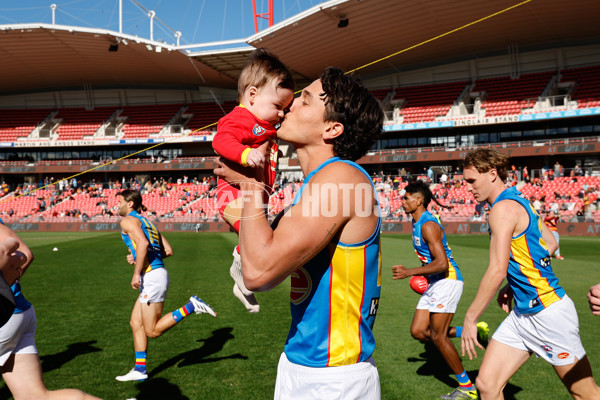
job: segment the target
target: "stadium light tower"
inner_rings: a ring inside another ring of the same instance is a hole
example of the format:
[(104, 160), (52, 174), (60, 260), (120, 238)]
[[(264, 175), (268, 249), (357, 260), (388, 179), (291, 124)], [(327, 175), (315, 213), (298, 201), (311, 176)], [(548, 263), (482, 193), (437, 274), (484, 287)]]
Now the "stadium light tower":
[(268, 11), (267, 13), (263, 13), (257, 14), (256, 9), (256, 0), (252, 0), (253, 5), (254, 17), (255, 33), (258, 33), (258, 24), (257, 19), (260, 18), (267, 19), (268, 21), (268, 25), (270, 28), (273, 24), (273, 0), (269, 0), (268, 3)]
[(55, 12), (57, 8), (57, 5), (53, 3), (53, 4), (50, 5), (50, 9), (52, 10), (52, 25), (55, 25)]
[(152, 10), (148, 12), (148, 17), (150, 17), (150, 40), (153, 41), (153, 22), (156, 14), (154, 10)]
[(183, 34), (179, 31), (176, 31), (175, 34), (176, 39), (177, 43), (177, 46), (181, 45), (180, 44), (180, 39), (182, 35)]

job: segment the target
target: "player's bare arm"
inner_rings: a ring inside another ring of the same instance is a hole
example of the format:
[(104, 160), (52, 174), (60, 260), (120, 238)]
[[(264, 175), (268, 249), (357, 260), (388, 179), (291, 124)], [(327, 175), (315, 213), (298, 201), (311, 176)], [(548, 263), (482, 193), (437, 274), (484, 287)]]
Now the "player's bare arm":
[(128, 235), (135, 244), (136, 248), (136, 257), (134, 271), (131, 283), (132, 288), (137, 290), (140, 286), (140, 278), (142, 270), (148, 265), (147, 256), (147, 252), (149, 244), (142, 230), (140, 221), (133, 217), (126, 217), (121, 220), (120, 226), (123, 232)]
[(552, 255), (558, 248), (558, 244), (554, 236), (547, 226), (546, 224), (542, 223), (541, 226), (542, 237), (544, 241), (546, 244), (549, 255)]
[(357, 184), (364, 188), (371, 184), (367, 178), (354, 168), (342, 163), (334, 163), (325, 167), (314, 176), (304, 190), (302, 199), (282, 217), (274, 232), (265, 217), (262, 205), (262, 188), (255, 179), (242, 175), (235, 171), (236, 167), (228, 164), (214, 171), (229, 181), (241, 181), (240, 188), (254, 200), (246, 198), (243, 209), (240, 238), (241, 253), (244, 254), (243, 265), (244, 280), (249, 289), (263, 291), (271, 289), (280, 283), (291, 273), (323, 249), (334, 237), (346, 243), (354, 243), (367, 239), (374, 230), (377, 223), (377, 215), (373, 211), (375, 203), (373, 190), (369, 189), (363, 207), (372, 211), (367, 218), (355, 218), (354, 210)]
[(448, 261), (443, 244), (443, 231), (435, 222), (431, 221), (424, 224), (421, 231), (423, 238), (428, 243), (432, 258), (432, 262), (423, 266), (415, 268), (407, 268), (402, 265), (396, 265), (392, 267), (393, 275), (393, 279), (404, 279), (411, 276), (420, 275), (427, 275), (436, 274), (448, 270)]
[(162, 253), (163, 258), (169, 257), (173, 255), (174, 254), (172, 246), (170, 244), (164, 236), (165, 235), (160, 234), (161, 245), (163, 254)]
[(461, 351), (463, 356), (467, 353), (470, 359), (477, 356), (475, 347), (483, 348), (477, 340), (477, 320), (485, 310), (506, 277), (509, 261), (512, 237), (519, 222), (520, 210), (525, 211), (518, 203), (508, 200), (500, 202), (493, 207), (489, 217), (489, 221), (491, 232), (489, 266), (480, 283), (476, 296), (465, 315), (461, 340)]
[(11, 238), (17, 241), (19, 245), (16, 251), (20, 252), (25, 259), (21, 264), (18, 272), (21, 277), (26, 271), (34, 259), (34, 255), (30, 249), (16, 233), (9, 228), (4, 225), (0, 224), (0, 240), (3, 240), (7, 238)]

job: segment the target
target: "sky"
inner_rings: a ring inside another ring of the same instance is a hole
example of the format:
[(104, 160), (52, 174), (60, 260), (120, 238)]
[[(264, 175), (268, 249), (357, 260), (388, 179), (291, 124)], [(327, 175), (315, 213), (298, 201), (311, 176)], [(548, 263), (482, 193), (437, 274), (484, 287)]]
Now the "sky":
[[(247, 38), (255, 33), (252, 0), (122, 0), (123, 8), (123, 33), (150, 39), (150, 20), (143, 8), (155, 11), (154, 40), (172, 44), (176, 43), (174, 32), (178, 31), (182, 33), (180, 44), (185, 45)], [(0, 26), (21, 23), (52, 23), (51, 4), (56, 4), (55, 18), (56, 24), (105, 29), (119, 32), (119, 0), (0, 0)], [(273, 15), (275, 24), (323, 2), (319, 0), (273, 0)], [(257, 13), (266, 13), (268, 9), (268, 0), (256, 0)], [(258, 18), (259, 31), (268, 28), (268, 23), (266, 19)]]

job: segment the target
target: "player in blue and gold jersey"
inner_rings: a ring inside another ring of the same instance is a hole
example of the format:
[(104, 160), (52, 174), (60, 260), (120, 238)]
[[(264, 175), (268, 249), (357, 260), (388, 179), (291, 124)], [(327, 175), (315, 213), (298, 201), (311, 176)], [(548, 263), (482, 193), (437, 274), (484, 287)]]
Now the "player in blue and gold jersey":
[[(453, 258), (442, 224), (427, 209), (432, 200), (441, 207), (445, 207), (437, 202), (427, 184), (418, 180), (409, 184), (404, 188), (403, 205), (405, 212), (413, 217), (412, 241), (415, 251), (422, 265), (416, 268), (407, 268), (403, 265), (392, 266), (393, 279), (403, 279), (413, 276), (427, 276), (430, 284), (419, 300), (411, 326), (411, 333), (414, 338), (421, 341), (432, 341), (440, 352), (458, 380), (459, 386), (450, 393), (441, 397), (445, 399), (478, 399), (476, 390), (463, 366), (458, 353), (449, 337), (461, 337), (462, 327), (450, 327), (451, 322), (455, 313), (463, 291), (463, 278), (457, 263)], [(481, 336), (487, 336), (487, 324), (482, 322), (478, 326)]]
[(379, 303), (381, 275), (379, 207), (370, 177), (355, 161), (366, 153), (382, 131), (383, 113), (379, 104), (366, 88), (337, 68), (326, 68), (320, 78), (305, 88), (292, 104), (278, 132), (278, 136), (294, 145), (305, 179), (290, 208), (286, 210), (274, 227), (270, 226), (262, 202), (264, 183), (254, 173), (222, 159), (215, 173), (230, 182), (237, 182), (245, 196), (240, 229), (240, 243), (243, 278), (246, 286), (251, 290), (265, 291), (274, 288), (291, 275), (290, 300), (292, 323), (278, 368), (274, 400), (316, 399), (379, 400), (381, 396), (378, 372), (372, 357), (375, 346), (373, 327)]
[[(551, 254), (556, 250), (557, 244), (553, 236), (529, 202), (513, 187), (507, 188), (505, 184), (509, 162), (506, 156), (492, 149), (479, 149), (467, 154), (464, 163), (464, 177), (470, 191), (478, 202), (486, 201), (492, 206), (489, 216), (490, 240), (490, 259), (488, 268), (482, 279), (476, 296), (465, 315), (461, 344), (463, 355), (476, 356), (475, 347), (481, 347), (476, 338), (476, 322), (507, 277), (508, 283), (499, 293), (498, 302), (509, 315), (495, 332), (485, 353), (476, 383), (482, 400), (503, 398), (502, 390), (508, 381), (533, 353), (549, 362), (572, 396), (577, 399), (600, 399), (600, 389), (594, 382), (590, 365), (579, 336), (579, 323), (574, 303), (560, 285), (551, 265)], [(515, 306), (512, 310), (513, 297)]]
[(155, 338), (160, 336), (191, 313), (217, 315), (211, 307), (196, 296), (192, 296), (186, 305), (172, 312), (162, 315), (164, 301), (166, 297), (169, 284), (169, 278), (163, 259), (173, 254), (173, 250), (168, 242), (160, 233), (154, 224), (140, 214), (147, 209), (142, 203), (142, 197), (139, 191), (126, 189), (117, 194), (119, 214), (124, 217), (120, 223), (122, 238), (131, 253), (127, 257), (128, 264), (134, 265), (134, 270), (131, 285), (133, 289), (139, 290), (140, 294), (134, 305), (130, 321), (132, 331), (136, 361), (134, 368), (124, 375), (115, 377), (119, 381), (140, 381), (148, 378), (146, 367), (148, 337)]

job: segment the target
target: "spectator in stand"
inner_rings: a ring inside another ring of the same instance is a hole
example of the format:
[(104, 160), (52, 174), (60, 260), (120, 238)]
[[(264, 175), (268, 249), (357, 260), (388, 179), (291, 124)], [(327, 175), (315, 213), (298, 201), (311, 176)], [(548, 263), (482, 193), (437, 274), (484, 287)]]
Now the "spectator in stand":
[(543, 207), (541, 201), (534, 197), (531, 197), (530, 200), (532, 203), (534, 209), (535, 209), (538, 214), (541, 214), (542, 210)]
[(433, 182), (434, 180), (434, 172), (431, 166), (426, 170), (426, 174), (429, 182)]
[(561, 170), (562, 166), (561, 165), (557, 160), (554, 166), (554, 173), (555, 177), (561, 177)]
[(560, 238), (557, 229), (557, 225), (559, 220), (559, 216), (551, 209), (545, 218), (544, 217), (544, 222), (551, 232), (556, 240), (557, 244), (557, 248), (555, 252), (551, 255), (557, 259), (563, 260), (564, 258), (560, 253), (559, 240)]
[(583, 171), (578, 163), (577, 163), (571, 172), (571, 176), (582, 176), (584, 175)]

